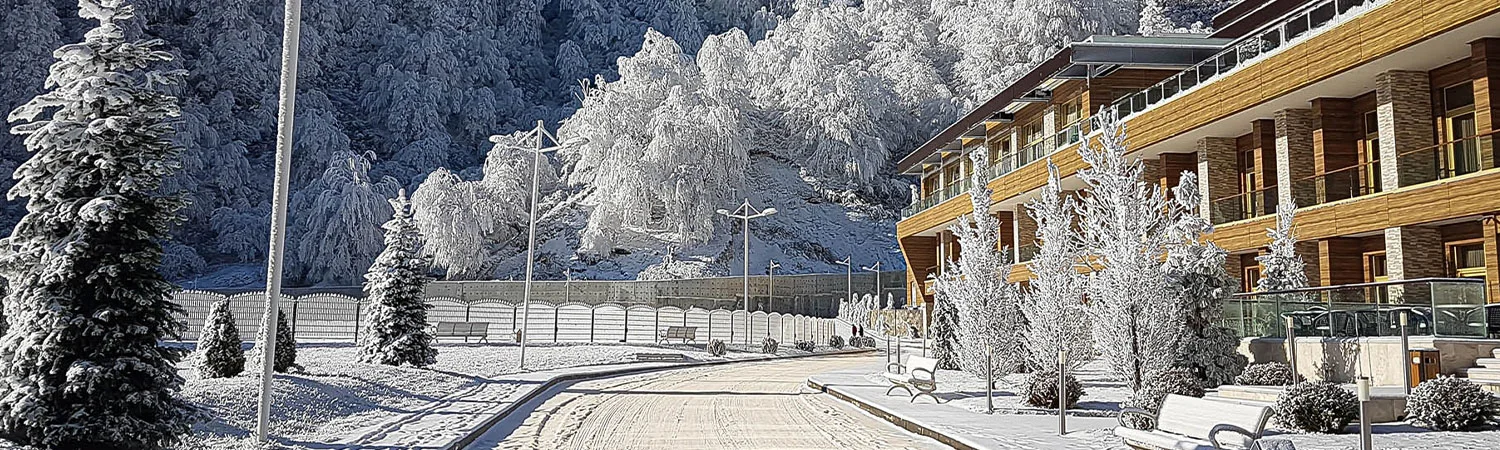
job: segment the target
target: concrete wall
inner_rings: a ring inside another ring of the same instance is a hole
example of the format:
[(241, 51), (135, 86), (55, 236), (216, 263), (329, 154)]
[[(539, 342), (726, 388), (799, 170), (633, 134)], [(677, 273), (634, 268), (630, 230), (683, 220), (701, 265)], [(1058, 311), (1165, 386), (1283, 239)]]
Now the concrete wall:
[[(1307, 379), (1348, 383), (1361, 374), (1371, 376), (1376, 386), (1401, 386), (1404, 375), (1402, 364), (1407, 361), (1401, 354), (1399, 337), (1334, 338), (1318, 337), (1299, 337), (1297, 341), (1297, 372)], [(1455, 374), (1460, 369), (1473, 367), (1477, 358), (1490, 357), (1493, 349), (1500, 348), (1500, 340), (1443, 338), (1426, 336), (1409, 338), (1410, 349), (1438, 349), (1440, 356), (1440, 371), (1445, 374)], [(1252, 363), (1275, 361), (1287, 362), (1287, 354), (1284, 338), (1246, 338), (1241, 341), (1240, 352), (1250, 358)]]

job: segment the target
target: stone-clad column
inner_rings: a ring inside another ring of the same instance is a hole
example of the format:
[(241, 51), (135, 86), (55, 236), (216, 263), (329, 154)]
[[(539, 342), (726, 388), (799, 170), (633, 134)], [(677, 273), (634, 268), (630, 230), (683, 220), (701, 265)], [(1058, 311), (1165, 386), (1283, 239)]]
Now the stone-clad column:
[(1037, 224), (1027, 211), (1025, 205), (1017, 205), (1015, 213), (1015, 235), (1014, 258), (1013, 262), (1024, 262), (1030, 260), (1029, 255), (1022, 255), (1023, 248), (1036, 245), (1036, 240)]
[(1377, 113), (1379, 130), (1382, 182), (1386, 190), (1418, 184), (1436, 179), (1435, 168), (1435, 155), (1431, 152), (1417, 152), (1398, 158), (1397, 155), (1432, 146), (1435, 142), (1435, 131), (1432, 122), (1432, 104), (1430, 79), (1427, 72), (1417, 71), (1387, 71), (1376, 76)]
[(1315, 184), (1303, 180), (1313, 175), (1314, 165), (1313, 135), (1314, 117), (1310, 109), (1285, 109), (1274, 113), (1277, 182), (1278, 200), (1284, 204), (1289, 202), (1301, 206), (1309, 206), (1317, 203)]
[[(1385, 236), (1387, 273), (1389, 280), (1404, 280), (1445, 276), (1443, 240), (1440, 231), (1434, 227), (1409, 226), (1385, 229)], [(1406, 290), (1397, 285), (1389, 290), (1392, 302), (1419, 303), (1427, 302), (1430, 298), (1425, 287), (1413, 287)]]
[(1236, 151), (1236, 142), (1235, 138), (1208, 137), (1197, 140), (1197, 172), (1199, 179), (1199, 189), (1201, 200), (1201, 215), (1215, 223), (1224, 222), (1223, 216), (1238, 217), (1239, 211), (1224, 211), (1230, 214), (1214, 210), (1213, 200), (1235, 195), (1238, 190)]

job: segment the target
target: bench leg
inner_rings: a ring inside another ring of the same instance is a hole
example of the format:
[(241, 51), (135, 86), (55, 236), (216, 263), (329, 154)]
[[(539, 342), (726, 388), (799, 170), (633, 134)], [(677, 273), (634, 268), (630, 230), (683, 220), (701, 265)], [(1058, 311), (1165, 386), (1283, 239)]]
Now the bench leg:
[(932, 394), (934, 393), (925, 391), (920, 391), (911, 397), (910, 403), (914, 403), (916, 399), (924, 395), (932, 399), (936, 403), (940, 404), (943, 402)]
[(911, 395), (912, 393), (910, 389), (903, 385), (894, 385), (888, 389), (885, 395), (889, 396), (895, 389), (902, 389), (908, 394), (906, 395)]

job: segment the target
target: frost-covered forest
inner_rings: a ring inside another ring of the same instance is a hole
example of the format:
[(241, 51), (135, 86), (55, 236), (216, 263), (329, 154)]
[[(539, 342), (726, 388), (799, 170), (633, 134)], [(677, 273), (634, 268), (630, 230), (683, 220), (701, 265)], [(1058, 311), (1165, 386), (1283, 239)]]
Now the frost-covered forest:
[[(850, 254), (860, 263), (900, 267), (892, 233), (911, 181), (892, 176), (895, 160), (1067, 42), (1093, 34), (1155, 33), (1195, 29), (1227, 0), (330, 0), (305, 3), (288, 240), (288, 285), (354, 285), (383, 249), (381, 224), (392, 218), (388, 198), (407, 188), (432, 260), (446, 279), (509, 278), (523, 268), (531, 170), (529, 153), (515, 149), (518, 133), (542, 119), (563, 138), (587, 138), (586, 143), (548, 156), (540, 186), (539, 275), (559, 279), (566, 268), (584, 278), (632, 278), (653, 264), (660, 273), (729, 274), (738, 270), (738, 228), (712, 212), (746, 198), (782, 212), (752, 224), (752, 271), (775, 257), (788, 273), (833, 271), (832, 262)], [(162, 39), (188, 77), (178, 89), (183, 111), (174, 140), (182, 147), (182, 167), (163, 187), (190, 200), (166, 244), (165, 276), (197, 287), (260, 285), (267, 242), (282, 2), (271, 0), (135, 0), (140, 16), (123, 25), (129, 35)], [(0, 0), (0, 27), (26, 32), (0, 35), (0, 106), (7, 112), (41, 92), (54, 49), (79, 40), (88, 25), (77, 17), (75, 0)], [(0, 134), (0, 172), (9, 173), (28, 157), (17, 136)], [(8, 230), (25, 211), (21, 200), (0, 204), (0, 225)]]

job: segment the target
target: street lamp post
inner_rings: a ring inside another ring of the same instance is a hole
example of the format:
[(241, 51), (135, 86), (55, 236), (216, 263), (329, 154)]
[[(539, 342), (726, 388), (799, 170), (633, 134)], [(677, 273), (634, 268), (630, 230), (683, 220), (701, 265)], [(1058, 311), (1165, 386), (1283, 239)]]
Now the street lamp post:
[(771, 260), (768, 265), (767, 269), (768, 273), (768, 299), (767, 310), (774, 310), (774, 273), (776, 269), (782, 267), (773, 260)]
[(841, 265), (846, 267), (846, 292), (845, 299), (852, 303), (854, 300), (852, 296), (852, 257), (847, 257), (840, 261), (835, 261), (835, 264)]
[(744, 237), (743, 256), (743, 289), (745, 316), (744, 341), (747, 351), (750, 347), (751, 321), (750, 317), (749, 264), (750, 257), (749, 252), (749, 220), (769, 216), (778, 212), (773, 208), (769, 208), (756, 212), (747, 197), (743, 204), (734, 211), (719, 209), (717, 213), (730, 218), (742, 220)]
[[(875, 295), (877, 303), (881, 305), (883, 310), (886, 306), (881, 283), (881, 276), (880, 271), (882, 263), (877, 261), (875, 264), (869, 267), (860, 268), (864, 271), (874, 272), (875, 276)], [(894, 304), (889, 306), (894, 307)]]
[[(534, 275), (534, 259), (539, 196), (539, 166), (543, 154), (574, 145), (580, 145), (588, 140), (582, 138), (561, 143), (558, 138), (545, 129), (544, 122), (539, 120), (535, 128), (524, 137), (535, 139), (533, 148), (513, 147), (533, 153), (533, 164), (527, 254), (526, 277), (524, 282), (522, 317), (518, 334), (519, 355), (518, 368), (525, 370), (526, 345), (529, 325), (529, 306)], [(544, 138), (549, 138), (558, 145), (551, 147), (544, 147)], [(502, 136), (492, 136), (491, 141), (498, 144), (506, 142)]]
[(266, 305), (262, 323), (264, 334), (257, 344), (261, 353), (262, 361), (256, 434), (258, 441), (264, 442), (268, 439), (274, 363), (280, 298), (289, 185), (289, 179), (294, 126), (298, 52), (300, 41), (300, 0), (285, 0), (283, 22), (284, 26), (281, 59), (278, 114), (271, 222), (267, 267)]

